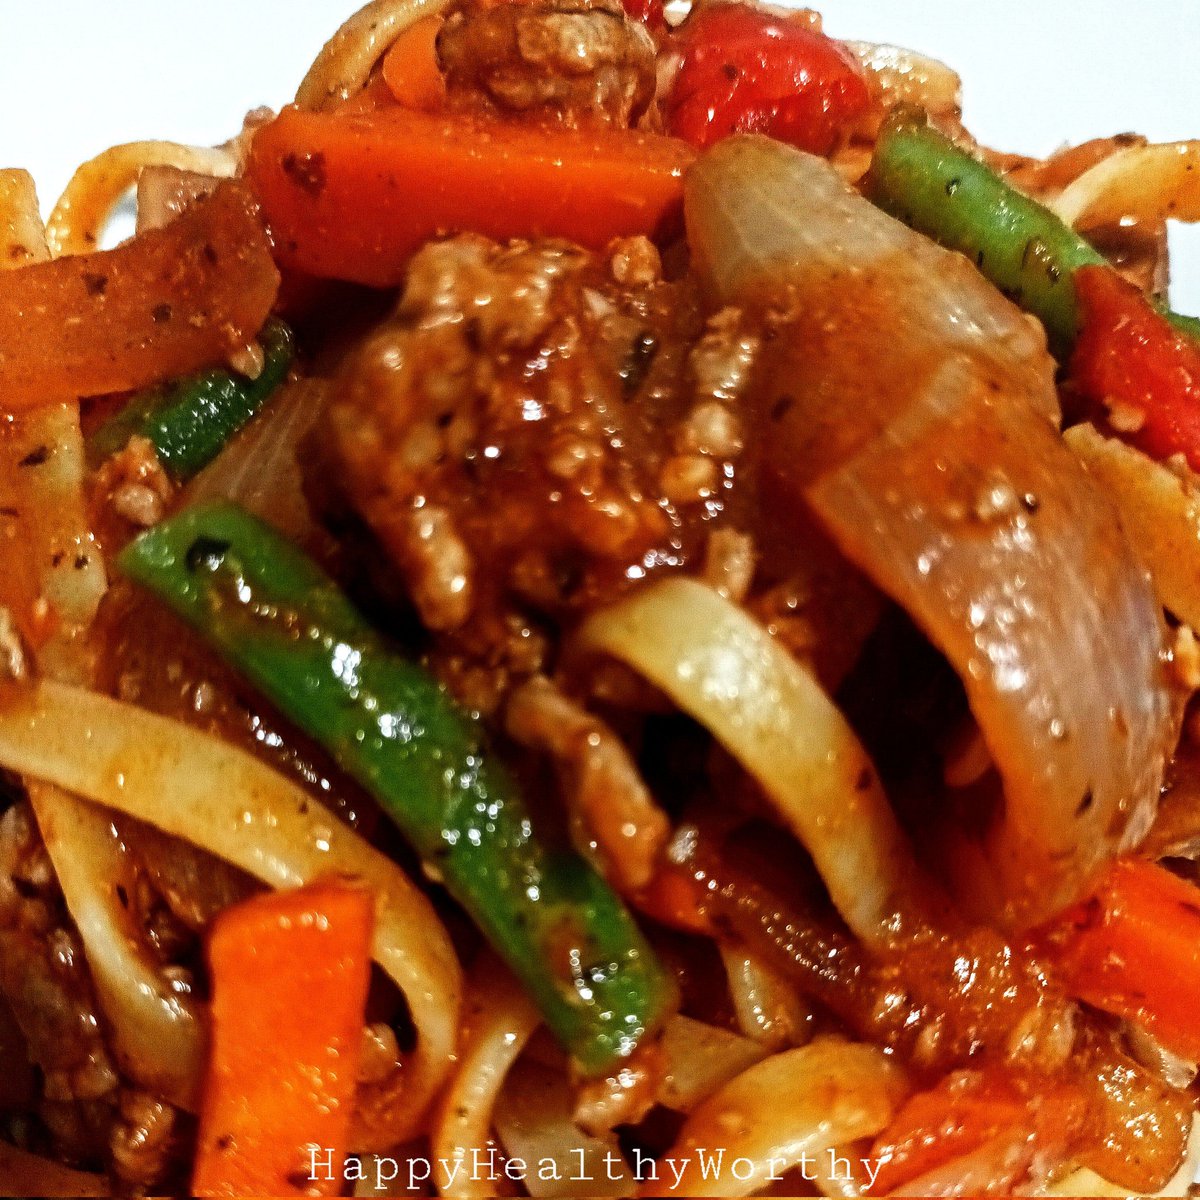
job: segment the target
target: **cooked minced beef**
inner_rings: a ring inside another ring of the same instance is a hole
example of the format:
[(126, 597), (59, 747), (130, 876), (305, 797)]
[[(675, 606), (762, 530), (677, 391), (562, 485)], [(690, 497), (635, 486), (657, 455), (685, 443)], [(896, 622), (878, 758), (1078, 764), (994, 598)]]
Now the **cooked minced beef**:
[(97, 1152), (104, 1124), (102, 1109), (114, 1102), (118, 1079), (104, 1043), (102, 1025), (76, 932), (65, 913), (60, 892), (29, 806), (21, 801), (11, 806), (0, 820), (0, 989), (25, 1040), (28, 1057), (41, 1070), (42, 1115), (52, 1130), (64, 1135), (62, 1149), (71, 1157), (84, 1158)]
[(328, 430), (342, 490), (387, 550), (436, 645), (435, 661), (473, 704), (490, 709), (509, 681), (544, 670), (551, 645), (545, 633), (653, 573), (702, 563), (709, 535), (726, 523), (737, 490), (742, 441), (738, 397), (757, 343), (744, 334), (736, 312), (721, 313), (705, 326), (690, 285), (663, 280), (655, 249), (643, 240), (616, 244), (605, 257), (553, 241), (502, 247), (479, 237), (464, 236), (428, 246), (415, 257), (399, 310), (348, 365), (329, 413)]
[(656, 75), (655, 47), (644, 27), (626, 17), (618, 0), (543, 0), (515, 5), (491, 5), (475, 0), (467, 0), (449, 15), (437, 41), (451, 102), (546, 118), (574, 127), (601, 124), (631, 126), (647, 108), (654, 96)]
[[(22, 1081), (30, 1093), (24, 1098), (40, 1120), (5, 1129), (7, 1138), (62, 1161), (91, 1169), (108, 1168), (118, 1193), (142, 1193), (172, 1179), (177, 1172), (187, 1137), (176, 1110), (162, 1099), (142, 1091), (123, 1078), (108, 1049), (105, 1019), (97, 1003), (79, 935), (67, 912), (31, 808), (25, 800), (17, 800), (0, 816), (0, 1002), (6, 1014), (4, 1054), (27, 1059), (33, 1071)], [(5, 1071), (19, 1076), (21, 1064), (5, 1062)]]

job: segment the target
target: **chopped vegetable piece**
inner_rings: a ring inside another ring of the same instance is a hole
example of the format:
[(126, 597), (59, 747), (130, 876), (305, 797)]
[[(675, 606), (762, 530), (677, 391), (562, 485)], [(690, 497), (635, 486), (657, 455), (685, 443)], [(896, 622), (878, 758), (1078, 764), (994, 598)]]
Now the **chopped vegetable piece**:
[(742, 3), (716, 3), (696, 8), (681, 30), (682, 61), (666, 106), (667, 130), (700, 148), (735, 132), (761, 132), (821, 156), (833, 150), (846, 130), (870, 110), (873, 101), (860, 63), (839, 43), (808, 27), (800, 17), (785, 17)]
[(717, 936), (717, 927), (709, 917), (704, 906), (705, 895), (702, 886), (695, 881), (691, 873), (669, 862), (660, 867), (648, 885), (638, 897), (638, 908), (664, 925), (690, 933), (713, 937)]
[(446, 85), (437, 56), (436, 41), (443, 24), (442, 14), (432, 14), (420, 19), (399, 35), (384, 59), (382, 67), (382, 76), (396, 101), (406, 108), (432, 111), (441, 107), (446, 97)]
[(1061, 1150), (1070, 1139), (1072, 1126), (1081, 1116), (1079, 1092), (1066, 1086), (1048, 1089), (1043, 1079), (1034, 1087), (1044, 1101), (1031, 1109), (1028, 1097), (1007, 1074), (997, 1071), (989, 1073), (965, 1072), (948, 1076), (933, 1089), (914, 1095), (899, 1111), (894, 1121), (874, 1145), (869, 1158), (878, 1164), (878, 1173), (869, 1190), (874, 1195), (886, 1195), (968, 1154), (1006, 1139), (1026, 1144), (1032, 1136), (1040, 1151)]
[(666, 24), (664, 0), (622, 0), (622, 6), (626, 14), (631, 18), (644, 24), (652, 31), (666, 30)]
[(1194, 473), (1163, 466), (1118, 439), (1105, 436), (1086, 420), (1065, 431), (1063, 439), (1113, 501), (1132, 546), (1149, 571), (1157, 596), (1166, 609), (1194, 629), (1200, 629), (1200, 481)]
[[(1086, 266), (1109, 266), (1098, 252), (1043, 205), (1017, 191), (990, 168), (928, 124), (922, 112), (898, 108), (884, 124), (879, 137), (867, 184), (869, 196), (889, 213), (941, 243), (970, 257), (987, 278), (1045, 325), (1052, 345), (1060, 354), (1070, 351), (1081, 323), (1075, 287), (1075, 273)], [(1194, 335), (1200, 332), (1200, 321), (1170, 313), (1171, 322)]]
[(1085, 268), (1077, 274), (1076, 288), (1082, 315), (1082, 327), (1071, 362), (1071, 377), (1080, 393), (1088, 400), (1098, 421), (1107, 413), (1109, 426), (1121, 437), (1153, 457), (1163, 459), (1183, 453), (1192, 469), (1200, 469), (1200, 345), (1171, 327), (1138, 289), (1105, 268)]
[(480, 723), (463, 713), (431, 677), (387, 648), (331, 581), (302, 553), (263, 523), (230, 503), (191, 508), (146, 533), (123, 552), (120, 562), (127, 575), (150, 589), (202, 634), (293, 722), (332, 752), (344, 769), (370, 790), (439, 879), (466, 909), (537, 1002), (549, 1026), (586, 1072), (607, 1071), (665, 1018), (673, 998), (673, 989), (628, 913), (602, 879), (573, 852), (543, 843), (506, 772), (485, 752)]
[(132, 436), (141, 435), (152, 441), (160, 461), (176, 481), (186, 481), (214, 459), (224, 446), (262, 407), (285, 378), (293, 360), (294, 344), (291, 330), (279, 320), (269, 320), (260, 337), (265, 359), (259, 376), (253, 380), (221, 368), (188, 377), (136, 397), (124, 409), (100, 427), (88, 440), (88, 460), (95, 466), (124, 447)]
[(369, 115), (383, 109), (396, 107), (397, 103), (396, 97), (381, 72), (359, 91), (344, 101), (339, 101), (336, 106), (336, 111), (343, 115)]
[[(374, 898), (366, 889), (319, 882), (306, 887), (258, 896), (225, 909), (216, 919), (207, 944), (212, 984), (212, 1046), (200, 1115), (192, 1194), (199, 1196), (292, 1195), (337, 1195), (341, 1181), (341, 1163), (347, 1150), (364, 1021), (374, 919)], [(319, 1147), (322, 1161), (333, 1151), (332, 1168), (313, 1173), (309, 1151)]]
[(138, 389), (219, 363), (259, 334), (280, 286), (264, 228), (247, 193), (237, 183), (227, 182), (164, 229), (145, 232), (117, 249), (38, 263), (0, 274), (0, 412), (108, 393)]
[(1058, 954), (1060, 977), (1072, 993), (1093, 1006), (1146, 1027), (1165, 1047), (1191, 1060), (1200, 1059), (1200, 889), (1162, 867), (1145, 861), (1121, 860), (1109, 870), (1093, 898), (1074, 909), (1047, 935)]
[(694, 156), (689, 147), (676, 139), (624, 129), (546, 129), (457, 114), (429, 114), (396, 107), (367, 115), (323, 114), (287, 109), (256, 134), (247, 169), (273, 230), (278, 256), (285, 265), (320, 276), (385, 287), (401, 283), (409, 257), (431, 237), (454, 231), (472, 231), (496, 238), (558, 236), (600, 249), (616, 236), (669, 233), (680, 221), (683, 172)]

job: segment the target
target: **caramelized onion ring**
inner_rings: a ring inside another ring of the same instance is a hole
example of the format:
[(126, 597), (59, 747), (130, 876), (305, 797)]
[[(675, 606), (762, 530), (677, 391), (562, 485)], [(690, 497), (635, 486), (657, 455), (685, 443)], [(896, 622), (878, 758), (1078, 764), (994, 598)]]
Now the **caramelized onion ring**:
[[(880, 1133), (891, 1120), (907, 1089), (902, 1071), (877, 1048), (830, 1037), (772, 1056), (743, 1073), (701, 1104), (688, 1118), (667, 1157), (686, 1164), (682, 1179), (671, 1187), (672, 1196), (746, 1196), (757, 1192), (783, 1172), (828, 1150)], [(714, 1147), (725, 1149), (718, 1172), (705, 1172), (699, 1158), (712, 1158)], [(733, 1163), (741, 1158), (751, 1162), (752, 1172), (734, 1171)], [(640, 1194), (649, 1195), (662, 1190), (645, 1186)]]
[(655, 584), (590, 617), (578, 633), (582, 647), (614, 656), (643, 675), (707, 728), (760, 784), (787, 825), (808, 848), (840, 913), (857, 935), (869, 941), (887, 940), (899, 916), (906, 925), (920, 924), (925, 916), (918, 873), (867, 754), (846, 721), (814, 677), (745, 612), (713, 590), (693, 580), (678, 578)]
[(1152, 821), (1166, 757), (1174, 745), (1177, 717), (1163, 668), (1164, 631), (1160, 608), (1110, 504), (1060, 439), (1053, 369), (1041, 330), (990, 286), (963, 257), (943, 250), (886, 216), (842, 183), (827, 163), (765, 138), (738, 137), (715, 146), (689, 173), (685, 190), (689, 240), (703, 277), (721, 301), (764, 306), (777, 331), (756, 384), (778, 422), (765, 442), (765, 469), (794, 503), (808, 505), (850, 560), (907, 610), (956, 668), (1003, 782), (1005, 810), (978, 835), (961, 834), (950, 865), (958, 868), (958, 891), (976, 912), (1015, 926), (1030, 924), (1078, 898), (1104, 863), (1140, 842)]
[(1083, 173), (1049, 203), (1063, 221), (1080, 228), (1127, 221), (1146, 223), (1170, 219), (1192, 222), (1200, 220), (1200, 141), (1134, 146), (1118, 150)]

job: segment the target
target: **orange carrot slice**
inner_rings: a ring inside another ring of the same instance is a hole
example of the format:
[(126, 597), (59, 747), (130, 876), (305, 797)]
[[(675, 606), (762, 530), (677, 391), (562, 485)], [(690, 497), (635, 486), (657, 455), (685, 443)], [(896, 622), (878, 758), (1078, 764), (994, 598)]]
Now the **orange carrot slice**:
[(343, 885), (319, 883), (304, 888), (259, 896), (224, 911), (215, 922), (207, 945), (212, 977), (212, 1048), (201, 1112), (192, 1190), (196, 1196), (335, 1195), (340, 1191), (358, 1068), (371, 953), (375, 903), (369, 892)]
[(677, 228), (681, 213), (683, 172), (695, 153), (679, 140), (624, 129), (574, 130), (522, 125), (457, 114), (432, 114), (396, 108), (363, 115), (312, 113), (289, 108), (255, 135), (247, 175), (262, 201), (282, 264), (311, 274), (379, 286), (399, 284), (413, 252), (436, 235), (470, 230), (495, 238), (558, 236), (600, 249), (617, 236), (665, 234)]

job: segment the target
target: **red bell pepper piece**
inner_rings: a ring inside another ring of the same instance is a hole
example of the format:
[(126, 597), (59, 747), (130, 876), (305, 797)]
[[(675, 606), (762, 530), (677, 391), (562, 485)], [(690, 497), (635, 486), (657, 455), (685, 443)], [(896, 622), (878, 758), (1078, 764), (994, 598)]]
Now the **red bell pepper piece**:
[(1172, 327), (1139, 290), (1106, 267), (1086, 267), (1075, 273), (1075, 285), (1082, 316), (1082, 328), (1071, 363), (1073, 383), (1098, 417), (1107, 409), (1113, 431), (1154, 458), (1165, 459), (1182, 452), (1193, 469), (1200, 469), (1200, 346)]
[(840, 137), (872, 107), (872, 95), (861, 66), (842, 45), (805, 25), (798, 19), (777, 16), (742, 3), (720, 3), (697, 8), (680, 31), (682, 61), (666, 106), (668, 131), (700, 148), (734, 132), (763, 132), (812, 153), (826, 155), (834, 149)]
[[(877, 1174), (868, 1192), (872, 1195), (891, 1194), (926, 1175), (992, 1143), (1015, 1136), (1028, 1137), (1041, 1154), (1059, 1155), (1069, 1143), (1082, 1118), (1082, 1094), (1068, 1083), (1047, 1085), (1045, 1080), (1030, 1078), (1022, 1088), (1019, 1076), (994, 1067), (987, 1071), (964, 1071), (944, 1077), (932, 1090), (915, 1094), (902, 1107), (887, 1130), (875, 1142), (869, 1158), (877, 1163)], [(1031, 1106), (1027, 1096), (1032, 1089), (1041, 1095), (1041, 1103)]]
[(1048, 946), (1056, 956), (1059, 973), (1069, 992), (1093, 1006), (1146, 1027), (1164, 1046), (1189, 1059), (1200, 1055), (1200, 890), (1159, 865), (1133, 859), (1116, 862), (1101, 882), (1094, 897), (1070, 912), (1046, 934)]
[(653, 31), (659, 31), (666, 28), (666, 24), (664, 8), (664, 0), (622, 0), (622, 5), (626, 14), (632, 19), (641, 22)]

